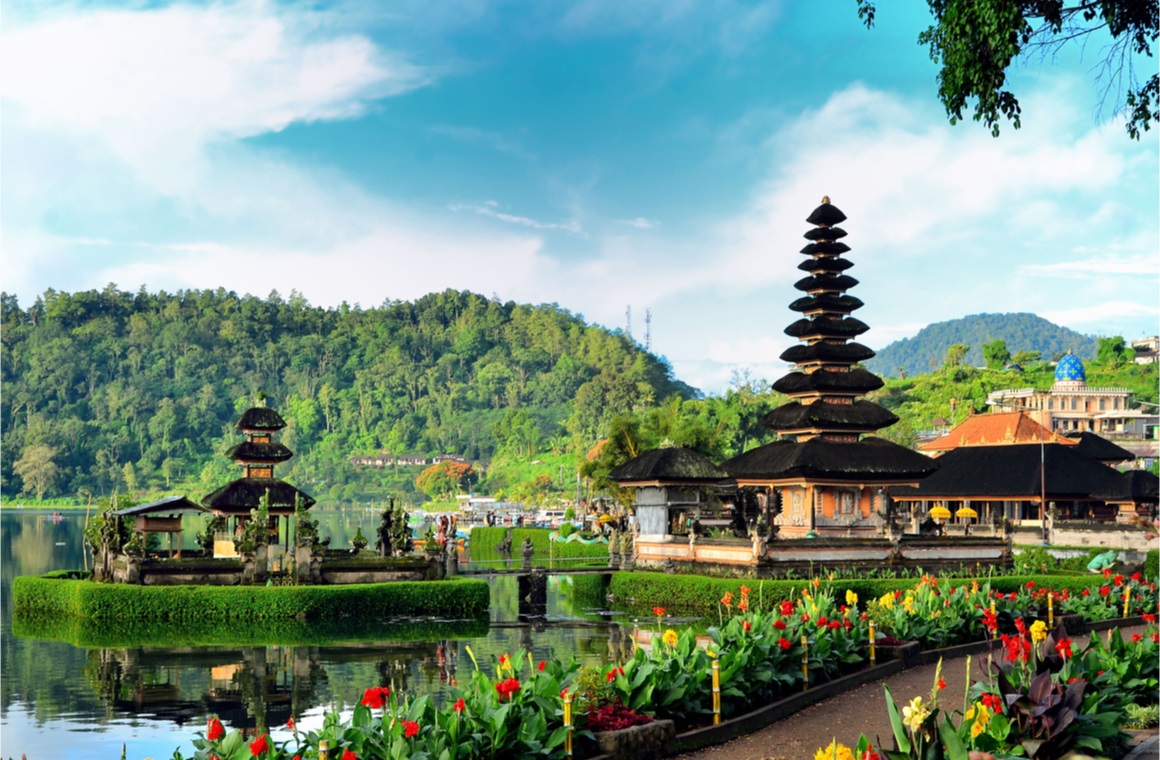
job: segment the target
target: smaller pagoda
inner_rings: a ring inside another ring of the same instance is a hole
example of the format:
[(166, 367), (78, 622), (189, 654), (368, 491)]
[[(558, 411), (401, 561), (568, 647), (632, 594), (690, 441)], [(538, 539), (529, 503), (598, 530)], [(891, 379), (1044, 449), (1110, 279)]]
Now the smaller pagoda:
[[(237, 429), (246, 435), (246, 440), (230, 449), (226, 455), (235, 461), (243, 470), (243, 476), (220, 487), (203, 498), (201, 503), (216, 516), (227, 518), (227, 527), (237, 534), (251, 516), (251, 510), (259, 508), (262, 497), (269, 493), (270, 534), (276, 538), (278, 534), (279, 517), (294, 514), (298, 500), (307, 508), (316, 502), (311, 496), (274, 476), (274, 466), (292, 458), (293, 454), (286, 446), (273, 440), (273, 435), (286, 426), (285, 420), (274, 410), (261, 405), (246, 410), (236, 424)], [(215, 541), (215, 556), (225, 556), (231, 553), (230, 541)]]

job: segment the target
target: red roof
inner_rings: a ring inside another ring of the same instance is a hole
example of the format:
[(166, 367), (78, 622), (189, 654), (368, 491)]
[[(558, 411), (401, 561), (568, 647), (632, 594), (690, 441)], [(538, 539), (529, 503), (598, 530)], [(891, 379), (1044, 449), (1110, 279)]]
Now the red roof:
[(1009, 445), (1046, 442), (1067, 445), (1076, 445), (1076, 441), (1052, 432), (1022, 411), (1007, 412), (972, 415), (940, 438), (919, 445), (919, 449), (925, 451), (947, 451), (966, 446), (984, 446)]

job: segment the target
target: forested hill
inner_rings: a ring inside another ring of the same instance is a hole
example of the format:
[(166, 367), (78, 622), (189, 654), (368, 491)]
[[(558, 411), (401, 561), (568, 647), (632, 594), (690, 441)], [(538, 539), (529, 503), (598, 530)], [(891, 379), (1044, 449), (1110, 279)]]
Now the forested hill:
[(489, 458), (497, 444), (496, 432), (527, 439), (529, 449), (562, 434), (591, 443), (612, 416), (675, 394), (688, 398), (699, 394), (673, 378), (670, 367), (622, 334), (592, 325), (554, 305), (528, 306), (453, 290), (370, 309), (312, 307), (296, 292), (286, 301), (275, 292), (265, 299), (226, 291), (124, 292), (111, 285), (104, 290), (69, 294), (48, 291), (29, 308), (3, 294), (0, 417), (3, 432), (0, 472), (5, 493), (18, 494), (22, 483), (12, 467), (31, 446), (47, 446), (57, 471), (48, 495), (105, 494), (116, 488), (150, 492), (180, 486), (209, 490), (239, 473), (221, 454), (242, 439), (232, 425), (263, 391), (289, 424), (280, 439), (299, 455), (277, 472), (304, 485), (341, 481), (352, 455), (389, 451), (394, 454), (460, 454), (472, 459)]
[(931, 324), (921, 330), (913, 337), (893, 342), (878, 352), (876, 357), (867, 363), (867, 368), (881, 376), (917, 375), (941, 367), (946, 360), (948, 348), (957, 343), (970, 346), (964, 362), (972, 366), (984, 365), (982, 350), (983, 344), (1002, 339), (1013, 356), (1021, 352), (1038, 352), (1042, 359), (1051, 360), (1070, 350), (1082, 359), (1095, 358), (1098, 339), (1054, 324), (1032, 313), (1011, 313), (1007, 314), (976, 314), (953, 320)]

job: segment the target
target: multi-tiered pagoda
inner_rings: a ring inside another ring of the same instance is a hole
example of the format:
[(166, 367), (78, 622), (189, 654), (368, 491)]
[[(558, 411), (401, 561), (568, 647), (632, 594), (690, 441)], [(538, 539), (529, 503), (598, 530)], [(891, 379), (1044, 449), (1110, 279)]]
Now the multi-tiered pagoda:
[(810, 257), (797, 267), (809, 274), (794, 285), (806, 294), (789, 305), (803, 316), (784, 331), (803, 342), (785, 351), (780, 358), (799, 367), (773, 384), (773, 389), (794, 399), (769, 413), (761, 422), (779, 434), (780, 440), (743, 453), (721, 465), (740, 486), (769, 489), (778, 495), (781, 510), (775, 520), (782, 538), (822, 535), (876, 535), (887, 486), (913, 485), (937, 468), (934, 460), (886, 440), (867, 436), (898, 421), (897, 416), (862, 396), (883, 386), (882, 380), (856, 364), (874, 357), (874, 351), (852, 340), (869, 329), (865, 323), (849, 315), (864, 304), (846, 292), (859, 282), (845, 273), (854, 264), (842, 255), (851, 249), (842, 240), (848, 233), (836, 226), (847, 217), (825, 197), (806, 221), (816, 226), (803, 235), (810, 241), (800, 252)]
[(287, 425), (282, 417), (272, 409), (261, 406), (246, 410), (235, 426), (246, 435), (247, 440), (231, 448), (226, 455), (243, 468), (243, 476), (226, 484), (204, 497), (201, 503), (215, 514), (234, 521), (231, 527), (234, 531), (250, 517), (251, 510), (258, 508), (262, 497), (269, 492), (269, 510), (272, 532), (276, 533), (278, 526), (278, 516), (293, 514), (299, 497), (306, 508), (316, 503), (312, 497), (289, 484), (274, 477), (274, 466), (291, 458), (293, 454), (285, 445), (273, 441), (273, 435)]

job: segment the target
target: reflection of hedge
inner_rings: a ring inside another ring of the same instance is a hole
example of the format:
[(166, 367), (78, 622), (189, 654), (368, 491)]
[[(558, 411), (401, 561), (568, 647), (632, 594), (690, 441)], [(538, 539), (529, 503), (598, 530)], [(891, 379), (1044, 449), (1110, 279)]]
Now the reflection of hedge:
[(549, 559), (562, 560), (591, 559), (590, 563), (571, 561), (561, 563), (560, 567), (570, 568), (606, 564), (608, 559), (608, 547), (604, 544), (585, 544), (578, 542), (556, 542), (550, 544), (549, 535), (553, 530), (545, 528), (523, 528), (479, 527), (472, 530), (469, 546), (470, 556), (473, 562), (486, 562), (490, 565), (503, 557), (495, 548), (506, 536), (510, 529), (512, 536), (511, 560), (518, 566), (522, 561), (522, 548), (525, 537), (531, 537), (534, 549), (533, 566), (548, 566)]
[[(725, 578), (649, 572), (613, 573), (608, 592), (628, 604), (633, 611), (649, 611), (655, 606), (663, 606), (677, 614), (717, 615), (720, 600), (726, 592), (732, 592), (736, 598), (741, 584), (751, 588), (749, 600), (753, 609), (770, 609), (781, 600), (799, 596), (802, 589), (810, 587), (810, 580), (763, 580), (739, 578)], [(979, 583), (989, 582), (993, 591), (1008, 593), (1021, 590), (1029, 580), (1061, 592), (1065, 587), (1075, 594), (1085, 588), (1094, 589), (1106, 582), (1103, 577), (1090, 575), (1080, 576), (1051, 575), (979, 577)], [(821, 588), (832, 590), (836, 599), (844, 599), (846, 589), (854, 591), (863, 600), (876, 598), (899, 589), (913, 588), (918, 578), (884, 579), (836, 579), (831, 582), (822, 578)], [(954, 578), (953, 584), (970, 583), (971, 578)]]
[(321, 645), (339, 642), (382, 641), (426, 641), (477, 638), (487, 635), (490, 626), (486, 620), (436, 622), (424, 620), (381, 622), (326, 619), (313, 621), (287, 620), (241, 621), (145, 621), (95, 620), (70, 616), (64, 617), (18, 616), (13, 619), (13, 634), (25, 638), (55, 640), (86, 648), (128, 648), (144, 646), (180, 647), (262, 645), (295, 646)]
[(16, 615), (69, 616), (115, 621), (231, 621), (357, 619), (371, 620), (404, 617), (485, 618), (488, 612), (489, 592), (485, 581), (462, 579), (446, 581), (402, 582), (332, 586), (272, 586), (246, 587), (172, 586), (158, 587), (95, 583), (85, 580), (58, 580), (41, 577), (19, 577), (14, 580), (12, 596)]

